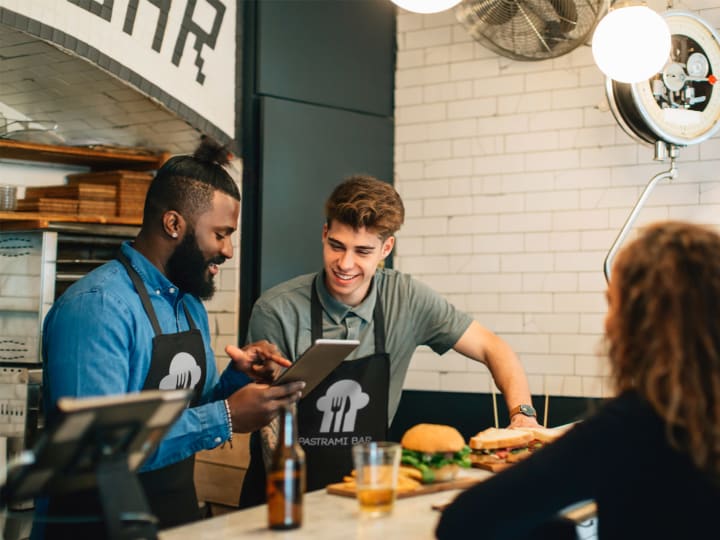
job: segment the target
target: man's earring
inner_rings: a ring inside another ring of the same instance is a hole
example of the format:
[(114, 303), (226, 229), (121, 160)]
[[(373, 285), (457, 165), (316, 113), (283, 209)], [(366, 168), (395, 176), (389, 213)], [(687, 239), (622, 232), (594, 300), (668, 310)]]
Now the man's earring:
[(172, 235), (173, 238), (177, 238), (178, 237), (178, 233), (177, 232), (173, 232)]

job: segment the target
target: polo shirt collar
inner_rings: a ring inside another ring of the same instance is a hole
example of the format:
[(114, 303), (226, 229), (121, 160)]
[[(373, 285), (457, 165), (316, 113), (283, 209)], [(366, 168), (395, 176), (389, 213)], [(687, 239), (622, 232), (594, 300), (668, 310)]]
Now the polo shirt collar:
[(360, 305), (353, 307), (349, 306), (335, 299), (326, 288), (323, 270), (317, 274), (315, 278), (319, 299), (324, 311), (332, 319), (335, 324), (339, 324), (351, 313), (361, 318), (366, 322), (370, 322), (373, 318), (374, 309), (377, 296), (377, 273), (371, 282), (368, 294)]

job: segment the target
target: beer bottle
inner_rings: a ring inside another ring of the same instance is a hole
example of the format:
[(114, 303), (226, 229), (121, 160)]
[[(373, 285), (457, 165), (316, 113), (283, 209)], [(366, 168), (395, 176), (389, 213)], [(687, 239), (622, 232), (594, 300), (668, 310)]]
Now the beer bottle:
[(297, 424), (294, 404), (281, 411), (279, 418), (280, 424), (279, 435), (267, 476), (268, 527), (272, 529), (293, 529), (301, 526), (303, 510), (302, 500), (305, 489), (305, 457), (304, 452), (298, 441)]

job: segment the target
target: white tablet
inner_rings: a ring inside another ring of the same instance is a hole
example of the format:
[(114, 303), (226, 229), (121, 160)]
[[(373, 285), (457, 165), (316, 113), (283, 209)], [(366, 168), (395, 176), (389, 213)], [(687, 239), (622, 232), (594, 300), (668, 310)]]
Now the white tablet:
[(272, 384), (277, 385), (297, 381), (305, 381), (306, 385), (303, 391), (303, 396), (308, 394), (344, 360), (359, 344), (359, 340), (317, 339), (312, 346), (308, 349), (284, 372)]

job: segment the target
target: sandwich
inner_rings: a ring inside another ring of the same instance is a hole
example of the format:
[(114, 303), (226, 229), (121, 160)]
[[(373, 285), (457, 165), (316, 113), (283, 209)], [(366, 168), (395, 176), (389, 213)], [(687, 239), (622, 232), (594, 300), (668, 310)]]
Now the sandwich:
[(533, 438), (528, 444), (525, 450), (516, 450), (507, 455), (507, 462), (512, 463), (520, 461), (528, 457), (534, 452), (554, 441), (566, 432), (568, 428), (550, 428), (540, 427), (528, 428), (520, 427), (514, 429), (519, 430), (526, 431), (532, 434)]
[(474, 466), (495, 470), (509, 463), (508, 456), (512, 453), (528, 451), (528, 445), (534, 438), (532, 433), (526, 430), (492, 427), (482, 431), (470, 438), (469, 445), (472, 451), (471, 461)]
[(564, 433), (566, 429), (551, 429), (539, 427), (535, 428), (496, 428), (492, 427), (480, 432), (469, 440), (469, 445), (472, 452), (470, 457), (473, 465), (482, 468), (493, 470), (499, 470), (510, 464), (523, 460), (545, 445), (555, 440)]
[(455, 428), (446, 425), (422, 423), (414, 426), (406, 431), (401, 440), (402, 452), (401, 462), (404, 466), (411, 467), (419, 471), (419, 476), (422, 483), (428, 483), (448, 481), (455, 478), (460, 467), (469, 468), (471, 464), (469, 458), (470, 450), (461, 434)]

